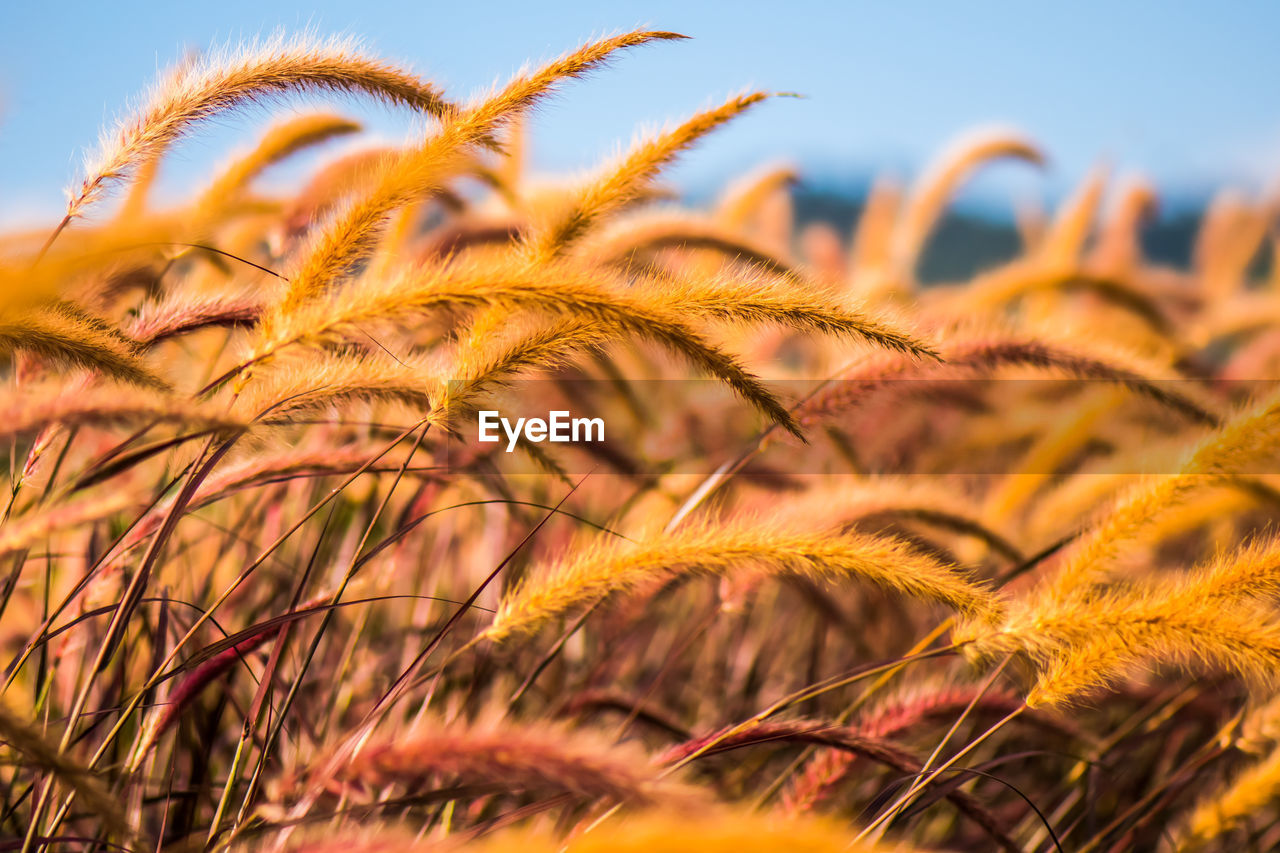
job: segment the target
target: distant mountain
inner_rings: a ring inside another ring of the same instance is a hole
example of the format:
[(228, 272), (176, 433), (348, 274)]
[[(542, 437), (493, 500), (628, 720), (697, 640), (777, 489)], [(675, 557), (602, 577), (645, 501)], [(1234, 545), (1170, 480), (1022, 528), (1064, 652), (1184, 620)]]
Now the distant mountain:
[[(922, 282), (929, 283), (964, 280), (975, 274), (1011, 259), (1021, 251), (1020, 239), (1012, 223), (972, 213), (954, 211), (947, 214), (935, 230), (926, 248), (918, 273)], [(1151, 223), (1144, 231), (1142, 238), (1147, 257), (1156, 263), (1185, 269), (1190, 262), (1194, 237), (1199, 224), (1200, 214), (1181, 212), (1173, 216)], [(802, 227), (811, 222), (825, 222), (832, 225), (847, 240), (862, 209), (862, 200), (855, 197), (805, 188), (797, 188), (793, 195), (797, 225)]]

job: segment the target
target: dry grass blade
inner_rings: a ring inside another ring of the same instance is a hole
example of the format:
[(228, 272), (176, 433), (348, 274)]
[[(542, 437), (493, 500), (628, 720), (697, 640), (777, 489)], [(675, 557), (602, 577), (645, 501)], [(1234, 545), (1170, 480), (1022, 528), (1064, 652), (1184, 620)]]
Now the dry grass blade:
[(1094, 169), (1070, 197), (1063, 203), (1043, 239), (1036, 253), (1036, 261), (1050, 269), (1070, 269), (1079, 263), (1096, 218), (1108, 177), (1106, 168), (1099, 167)]
[[(1268, 621), (1269, 614), (1260, 608), (1224, 610), (1218, 607), (1195, 607), (1186, 604), (1173, 609), (1138, 604), (1126, 609), (1079, 607), (1076, 614), (1080, 618), (1103, 617), (1095, 626), (1105, 632), (1103, 636), (1079, 638), (1051, 657), (1026, 700), (1031, 707), (1067, 706), (1116, 683), (1130, 669), (1138, 665), (1171, 665), (1196, 671), (1226, 672), (1240, 677), (1254, 687), (1273, 688), (1280, 659), (1280, 626)], [(1040, 645), (1052, 635), (1047, 630), (1030, 641)]]
[(799, 180), (799, 175), (795, 167), (788, 165), (780, 165), (766, 168), (746, 176), (727, 188), (716, 208), (716, 219), (731, 229), (739, 229), (747, 225), (757, 214), (762, 203), (770, 197), (787, 189)]
[(432, 378), (433, 374), (424, 360), (392, 361), (389, 357), (372, 355), (338, 355), (281, 363), (242, 393), (236, 400), (236, 410), (245, 412), (255, 422), (270, 425), (288, 426), (303, 413), (355, 402), (396, 401), (424, 412), (431, 411), (444, 392), (443, 382)]
[(687, 358), (691, 363), (728, 384), (740, 397), (755, 406), (771, 420), (799, 437), (800, 433), (789, 412), (760, 381), (746, 371), (734, 357), (711, 343), (669, 307), (599, 286), (599, 277), (572, 267), (487, 264), (473, 267), (459, 266), (413, 273), (410, 279), (345, 291), (333, 299), (300, 307), (274, 328), (270, 342), (259, 343), (246, 365), (262, 361), (286, 346), (305, 342), (322, 343), (355, 329), (365, 336), (362, 326), (402, 319), (447, 306), (539, 310), (592, 321), (617, 336), (634, 335), (647, 339)]
[(1033, 706), (1066, 704), (1110, 684), (1139, 662), (1198, 667), (1231, 672), (1254, 684), (1273, 683), (1280, 664), (1280, 626), (1269, 610), (1251, 599), (1271, 591), (1261, 587), (1275, 571), (1267, 553), (1254, 551), (1233, 564), (1211, 566), (1184, 583), (1062, 598), (1050, 593), (1014, 603), (1000, 626), (970, 623), (954, 630), (953, 640), (966, 644), (968, 653), (983, 657), (1023, 652), (1046, 664), (1027, 702)]
[(123, 332), (140, 347), (145, 348), (182, 335), (209, 328), (250, 327), (257, 321), (263, 309), (262, 297), (249, 293), (203, 296), (179, 293), (159, 301), (145, 303), (123, 325)]
[(182, 66), (161, 80), (144, 105), (114, 133), (106, 136), (98, 152), (88, 161), (85, 179), (69, 204), (67, 218), (74, 218), (88, 205), (97, 200), (111, 183), (126, 180), (141, 164), (156, 157), (195, 124), (227, 110), (260, 99), (292, 91), (322, 91), (359, 92), (387, 102), (407, 106), (443, 118), (454, 111), (435, 88), (403, 70), (361, 54), (353, 43), (280, 37), (227, 55), (217, 55)]
[(938, 353), (930, 344), (845, 306), (829, 294), (806, 292), (786, 286), (775, 277), (759, 273), (752, 276), (732, 275), (710, 280), (681, 279), (653, 286), (655, 300), (660, 297), (685, 309), (708, 317), (749, 324), (774, 323), (801, 331), (862, 340), (886, 349), (925, 359), (939, 359)]
[(1044, 164), (1044, 156), (1034, 144), (1018, 135), (1005, 130), (994, 130), (974, 134), (958, 140), (934, 162), (911, 190), (895, 228), (891, 252), (892, 263), (900, 273), (910, 274), (924, 246), (928, 236), (957, 187), (977, 167), (991, 160), (1001, 158), (1015, 158), (1037, 165)]
[(252, 151), (237, 159), (211, 182), (196, 203), (196, 210), (216, 209), (239, 194), (263, 171), (272, 165), (306, 148), (337, 137), (358, 132), (361, 128), (359, 123), (340, 116), (325, 114), (314, 114), (291, 119), (273, 126), (266, 132)]
[(759, 522), (743, 522), (717, 527), (695, 526), (627, 548), (607, 542), (533, 573), (504, 600), (494, 620), (483, 636), (495, 640), (533, 631), (563, 613), (613, 594), (630, 591), (649, 583), (685, 574), (726, 574), (751, 567), (772, 574), (797, 574), (828, 582), (863, 581), (916, 598), (941, 603), (962, 612), (990, 616), (1001, 608), (997, 598), (962, 572), (912, 551), (897, 540), (854, 535), (804, 534), (777, 529)]
[(378, 232), (390, 214), (411, 201), (425, 196), (461, 168), (464, 156), (472, 147), (486, 143), (494, 132), (554, 90), (563, 80), (580, 77), (601, 65), (615, 51), (657, 40), (680, 38), (674, 33), (637, 31), (591, 43), (552, 62), (533, 74), (521, 75), (492, 97), (447, 119), (440, 131), (418, 146), (391, 160), (383, 169), (372, 189), (335, 218), (314, 242), (299, 267), (290, 274), (288, 288), (276, 314), (286, 316), (302, 304), (324, 292), (330, 283), (372, 252)]
[(646, 257), (661, 250), (696, 251), (716, 253), (731, 261), (757, 267), (773, 275), (798, 279), (803, 278), (790, 262), (775, 251), (719, 224), (693, 215), (664, 212), (633, 215), (617, 225), (587, 239), (581, 247), (582, 254), (624, 269), (643, 268)]
[(67, 306), (56, 306), (27, 314), (0, 324), (0, 350), (10, 352), (23, 351), (56, 365), (91, 369), (108, 378), (156, 389), (167, 388), (167, 383), (148, 369), (126, 344), (123, 337), (106, 326)]
[(552, 258), (563, 252), (605, 216), (634, 200), (663, 167), (667, 166), (681, 153), (707, 134), (769, 97), (767, 93), (756, 92), (733, 97), (721, 106), (699, 113), (672, 130), (639, 143), (609, 172), (588, 184), (571, 202), (568, 209), (538, 231), (529, 241), (529, 250), (534, 257), (541, 259)]
[(1280, 448), (1280, 398), (1273, 398), (1243, 411), (1201, 441), (1189, 452), (1177, 473), (1150, 479), (1123, 494), (1108, 513), (1093, 527), (1054, 575), (1052, 584), (1058, 595), (1064, 595), (1107, 576), (1124, 545), (1132, 540), (1160, 512), (1177, 505), (1199, 489), (1239, 475), (1251, 473), (1250, 467), (1271, 459)]
[(569, 795), (589, 801), (622, 802), (638, 806), (676, 799), (690, 793), (674, 782), (663, 782), (658, 772), (636, 748), (615, 746), (586, 732), (555, 729), (547, 726), (424, 724), (419, 730), (392, 737), (384, 736), (365, 744), (351, 760), (331, 769), (322, 761), (315, 766), (325, 768), (325, 784), (337, 793), (379, 790), (393, 784), (412, 792), (457, 786), (492, 786), (503, 792), (526, 792), (546, 796)]

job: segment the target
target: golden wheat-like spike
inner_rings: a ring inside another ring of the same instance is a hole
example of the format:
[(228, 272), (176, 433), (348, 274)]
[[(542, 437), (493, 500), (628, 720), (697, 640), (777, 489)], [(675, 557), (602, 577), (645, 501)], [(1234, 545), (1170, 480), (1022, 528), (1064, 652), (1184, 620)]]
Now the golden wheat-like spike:
[(798, 170), (793, 165), (783, 164), (766, 167), (744, 176), (728, 186), (716, 206), (715, 219), (729, 229), (737, 231), (746, 227), (757, 214), (760, 206), (766, 199), (791, 187), (799, 178)]
[(1007, 129), (981, 131), (959, 139), (943, 151), (912, 188), (895, 227), (891, 249), (891, 262), (899, 275), (910, 276), (928, 237), (946, 205), (962, 181), (981, 165), (994, 159), (1012, 158), (1043, 166), (1044, 157), (1037, 145)]
[(1261, 210), (1236, 191), (1228, 189), (1216, 194), (1204, 215), (1193, 249), (1193, 265), (1206, 296), (1213, 302), (1221, 302), (1240, 289), (1247, 267), (1260, 248), (1267, 234), (1269, 219), (1265, 211)]
[(611, 542), (584, 549), (575, 556), (536, 572), (504, 599), (492, 623), (483, 636), (495, 640), (532, 631), (558, 615), (611, 594), (631, 590), (649, 582), (688, 573), (725, 574), (747, 566), (778, 574), (797, 574), (824, 581), (861, 580), (914, 597), (943, 604), (964, 612), (989, 615), (999, 609), (998, 598), (958, 570), (913, 551), (897, 540), (849, 534), (833, 535), (797, 533), (753, 521), (741, 521), (721, 527), (697, 525), (626, 548)]
[(383, 323), (444, 306), (529, 309), (594, 321), (604, 330), (645, 338), (687, 358), (692, 364), (729, 385), (740, 396), (778, 425), (799, 436), (800, 432), (788, 410), (731, 355), (711, 343), (669, 308), (619, 292), (611, 292), (599, 286), (599, 276), (573, 266), (509, 264), (458, 265), (412, 272), (407, 279), (343, 290), (334, 300), (313, 302), (296, 308), (269, 332), (275, 339), (257, 344), (250, 362), (260, 362), (285, 347), (304, 342), (322, 342), (367, 323)]
[(873, 289), (878, 283), (873, 280), (877, 277), (887, 275), (891, 264), (894, 227), (898, 220), (903, 198), (902, 188), (896, 181), (880, 177), (872, 184), (856, 224), (850, 256), (850, 274), (855, 284), (861, 289), (869, 286)]
[(635, 30), (588, 43), (546, 64), (535, 72), (518, 75), (498, 96), (483, 103), (478, 111), (494, 118), (518, 111), (530, 105), (563, 80), (580, 78), (598, 68), (618, 50), (639, 46), (654, 41), (680, 40), (688, 37), (675, 32)]
[(443, 394), (443, 383), (436, 378), (438, 371), (434, 363), (421, 357), (411, 357), (394, 361), (388, 356), (370, 355), (328, 355), (281, 363), (243, 391), (236, 400), (236, 410), (246, 412), (254, 422), (272, 425), (287, 425), (301, 412), (350, 403), (390, 401), (399, 402), (424, 412), (430, 412)]
[(1047, 664), (1027, 701), (1033, 705), (1062, 705), (1105, 686), (1138, 661), (1229, 671), (1256, 685), (1274, 683), (1280, 661), (1280, 626), (1266, 609), (1249, 603), (1228, 604), (1187, 591), (1155, 588), (1139, 592), (1115, 593), (1067, 601), (1039, 599), (1014, 605), (1004, 623), (996, 627), (971, 623), (957, 627), (952, 639), (967, 644), (968, 654), (984, 657), (1023, 651)]
[(498, 337), (496, 326), (510, 326), (510, 318), (503, 312), (487, 310), (473, 327), (470, 336), (460, 344), (455, 358), (448, 388), (433, 410), (433, 418), (455, 423), (458, 416), (471, 412), (476, 400), (488, 390), (526, 372), (551, 369), (560, 366), (575, 356), (604, 346), (610, 337), (597, 326), (574, 319), (536, 326), (531, 330)]
[(1056, 270), (1072, 269), (1081, 261), (1085, 246), (1096, 219), (1108, 178), (1108, 169), (1104, 166), (1097, 166), (1092, 171), (1058, 210), (1036, 253), (1036, 261), (1049, 269)]
[(806, 401), (797, 411), (799, 422), (809, 424), (862, 404), (869, 392), (903, 380), (934, 378), (945, 380), (988, 375), (1003, 367), (1026, 367), (1059, 373), (1076, 379), (1118, 384), (1199, 424), (1220, 424), (1220, 419), (1205, 402), (1180, 387), (1187, 383), (1162, 381), (1162, 371), (1156, 364), (1097, 342), (1073, 346), (1044, 333), (1026, 334), (1004, 332), (987, 335), (949, 334), (941, 348), (942, 364), (907, 361), (902, 355), (891, 353), (846, 374)]
[(423, 724), (415, 731), (385, 736), (363, 745), (351, 760), (332, 769), (323, 761), (315, 765), (324, 769), (326, 785), (337, 792), (348, 793), (359, 790), (380, 789), (393, 784), (408, 790), (426, 790), (453, 785), (480, 786), (494, 792), (531, 792), (546, 796), (567, 795), (580, 799), (643, 805), (690, 795), (690, 791), (673, 782), (662, 782), (657, 768), (635, 747), (612, 744), (587, 732), (533, 725), (455, 724)]
[[(464, 263), (411, 268), (391, 278), (362, 281), (360, 287), (346, 288), (324, 299), (301, 305), (279, 319), (268, 329), (261, 329), (252, 348), (252, 362), (263, 362), (289, 346), (327, 343), (361, 331), (365, 326), (407, 322), (444, 307), (503, 308), (540, 308), (564, 314), (588, 314), (597, 318), (617, 308), (617, 299), (580, 273), (565, 272), (570, 281), (562, 283), (555, 270), (510, 263), (496, 264), (474, 260)], [(566, 298), (573, 292), (578, 298)]]
[[(1146, 656), (1128, 644), (1132, 639), (1129, 633), (1100, 634), (1094, 639), (1051, 656), (1044, 665), (1036, 681), (1027, 694), (1026, 703), (1031, 708), (1064, 708), (1083, 701), (1099, 693), (1113, 688), (1132, 669), (1138, 666)], [(1173, 629), (1165, 633), (1164, 645), (1167, 649), (1172, 647), (1169, 637), (1177, 636)]]
[(1156, 214), (1159, 202), (1154, 189), (1150, 184), (1139, 178), (1131, 178), (1123, 184), (1105, 223), (1100, 231), (1089, 261), (1090, 267), (1105, 276), (1123, 277), (1136, 273), (1142, 258), (1140, 231), (1142, 225)]
[(80, 188), (72, 196), (67, 215), (72, 219), (101, 196), (110, 184), (128, 179), (142, 163), (152, 159), (199, 122), (246, 103), (291, 91), (359, 92), (387, 102), (411, 107), (438, 117), (449, 116), (453, 110), (435, 87), (396, 67), (365, 56), (350, 42), (278, 37), (227, 55), (216, 55), (187, 65), (162, 79), (143, 106), (113, 133), (105, 136), (100, 147), (86, 165), (86, 175)]
[(874, 476), (854, 482), (812, 487), (781, 505), (770, 507), (771, 516), (781, 523), (840, 524), (865, 523), (882, 519), (888, 522), (901, 520), (921, 522), (980, 539), (995, 551), (1013, 559), (1021, 559), (1021, 554), (1003, 531), (989, 527), (976, 515), (973, 499), (959, 490), (935, 481), (924, 482), (912, 477)]
[(730, 260), (755, 266), (779, 276), (802, 278), (790, 262), (765, 246), (715, 223), (700, 217), (678, 212), (660, 211), (633, 215), (589, 238), (581, 248), (583, 256), (626, 269), (637, 267), (646, 254), (664, 250), (686, 250), (714, 252)]
[(562, 253), (604, 217), (631, 202), (665, 166), (707, 134), (769, 97), (768, 93), (754, 92), (733, 97), (721, 106), (699, 113), (670, 131), (641, 141), (620, 162), (601, 177), (592, 181), (573, 198), (568, 207), (535, 233), (528, 242), (528, 249), (532, 257), (540, 259), (553, 258)]
[(895, 328), (843, 306), (832, 294), (807, 291), (783, 282), (761, 270), (753, 273), (722, 275), (708, 281), (701, 278), (681, 277), (652, 285), (655, 300), (659, 298), (700, 315), (749, 324), (773, 323), (804, 331), (862, 340), (890, 350), (926, 359), (938, 359), (938, 353), (931, 345)]
[(1041, 704), (1062, 704), (1106, 684), (1139, 659), (1184, 664), (1197, 661), (1237, 673), (1259, 684), (1274, 678), (1274, 658), (1280, 659), (1280, 624), (1259, 601), (1273, 598), (1280, 587), (1280, 550), (1273, 541), (1265, 540), (1213, 560), (1182, 578), (1109, 594), (1040, 594), (1013, 604), (1003, 624), (995, 628), (972, 622), (959, 628), (953, 634), (957, 642), (971, 643), (971, 651), (980, 656), (1020, 651), (1051, 661), (1028, 701)]
[(160, 300), (144, 303), (123, 325), (122, 331), (140, 347), (146, 348), (179, 336), (207, 328), (248, 327), (255, 323), (264, 308), (262, 296), (249, 292), (211, 295), (207, 296), (180, 292), (175, 292)]
[(109, 378), (153, 388), (164, 388), (168, 385), (144, 365), (142, 361), (128, 349), (120, 334), (112, 332), (104, 323), (94, 321), (69, 305), (63, 304), (39, 310), (0, 324), (0, 351), (24, 351), (58, 365), (92, 369)]
[(1173, 589), (1184, 588), (1196, 595), (1211, 600), (1221, 600), (1242, 598), (1273, 599), (1280, 595), (1280, 540), (1269, 538), (1252, 542), (1236, 550), (1220, 554), (1199, 566), (1176, 584)]
[(341, 116), (321, 113), (293, 118), (270, 127), (262, 136), (253, 150), (235, 160), (213, 179), (193, 205), (198, 218), (210, 218), (243, 192), (257, 176), (269, 167), (307, 148), (341, 136), (361, 131), (361, 124)]
[(1049, 581), (1059, 594), (1064, 594), (1105, 577), (1124, 545), (1140, 532), (1158, 512), (1179, 504), (1198, 489), (1250, 472), (1251, 466), (1272, 458), (1280, 449), (1280, 396), (1273, 397), (1238, 414), (1198, 443), (1188, 454), (1177, 473), (1148, 479), (1121, 496), (1106, 516), (1086, 534)]
[(391, 161), (382, 171), (373, 188), (336, 217), (316, 239), (299, 266), (289, 275), (289, 284), (277, 311), (268, 317), (269, 325), (325, 291), (333, 280), (349, 270), (373, 250), (379, 230), (393, 211), (431, 191), (443, 178), (463, 167), (468, 149), (489, 141), (493, 132), (550, 93), (564, 80), (580, 77), (602, 64), (615, 51), (657, 40), (682, 38), (675, 33), (636, 31), (590, 43), (530, 74), (518, 76), (497, 94), (460, 113), (450, 116), (438, 133)]
[(1259, 762), (1247, 768), (1222, 790), (1216, 791), (1201, 799), (1192, 812), (1179, 844), (1179, 850), (1193, 849), (1220, 837), (1245, 823), (1251, 818), (1263, 812), (1280, 797), (1280, 748), (1272, 752)]

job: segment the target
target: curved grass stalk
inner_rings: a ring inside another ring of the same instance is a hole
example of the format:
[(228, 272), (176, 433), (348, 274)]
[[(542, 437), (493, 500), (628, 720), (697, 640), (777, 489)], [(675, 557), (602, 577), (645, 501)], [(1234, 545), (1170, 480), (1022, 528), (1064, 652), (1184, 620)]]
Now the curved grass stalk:
[(662, 779), (638, 748), (612, 745), (586, 732), (555, 729), (548, 726), (465, 724), (436, 725), (393, 736), (384, 735), (365, 742), (351, 758), (335, 765), (323, 759), (314, 764), (326, 774), (319, 782), (338, 794), (385, 789), (389, 784), (416, 791), (455, 785), (495, 787), (503, 792), (524, 791), (546, 796), (566, 794), (578, 799), (620, 802), (642, 806), (689, 796), (691, 792), (676, 783)]
[(1121, 496), (1111, 510), (1077, 545), (1049, 582), (1054, 595), (1066, 596), (1105, 577), (1125, 544), (1146, 527), (1152, 517), (1164, 509), (1182, 503), (1188, 496), (1207, 485), (1219, 484), (1250, 472), (1250, 466), (1272, 458), (1280, 448), (1280, 397), (1274, 397), (1238, 414), (1198, 443), (1186, 456), (1177, 473), (1149, 479)]
[(738, 522), (721, 528), (695, 525), (623, 549), (611, 541), (583, 551), (569, 559), (534, 572), (504, 600), (483, 638), (500, 641), (512, 635), (532, 632), (559, 615), (612, 594), (630, 591), (643, 585), (680, 574), (726, 574), (744, 567), (755, 567), (771, 574), (793, 573), (828, 582), (859, 580), (985, 618), (1000, 611), (999, 599), (959, 571), (910, 550), (897, 540), (845, 534), (841, 536), (790, 532), (759, 523)]
[(390, 103), (411, 107), (443, 119), (454, 111), (435, 88), (397, 67), (363, 56), (352, 42), (277, 38), (227, 54), (182, 64), (161, 80), (142, 107), (112, 134), (105, 136), (98, 150), (89, 160), (81, 187), (73, 193), (64, 220), (51, 237), (50, 243), (63, 227), (104, 194), (110, 185), (128, 180), (143, 162), (153, 161), (194, 125), (232, 108), (291, 91), (318, 91), (359, 92)]
[(0, 351), (24, 351), (54, 364), (94, 370), (108, 378), (154, 389), (167, 389), (167, 383), (151, 371), (128, 347), (121, 336), (108, 326), (67, 305), (55, 305), (0, 323)]
[(771, 196), (790, 187), (800, 179), (795, 167), (788, 165), (777, 165), (760, 170), (736, 181), (726, 189), (716, 207), (715, 218), (731, 230), (738, 230), (746, 227), (757, 214), (762, 203)]
[(941, 153), (914, 185), (907, 197), (894, 229), (890, 250), (890, 262), (895, 270), (909, 280), (929, 235), (958, 186), (978, 167), (992, 160), (1003, 158), (1018, 159), (1038, 166), (1044, 164), (1044, 156), (1036, 145), (1023, 137), (1008, 130), (998, 129), (978, 132), (957, 140)]
[(1051, 270), (1065, 270), (1077, 268), (1083, 259), (1085, 245), (1095, 222), (1108, 178), (1108, 170), (1102, 166), (1094, 168), (1068, 199), (1063, 203), (1055, 216), (1035, 254), (1036, 262)]
[(258, 175), (271, 166), (307, 148), (335, 138), (359, 132), (362, 128), (359, 123), (338, 115), (319, 113), (290, 119), (270, 127), (262, 136), (253, 150), (237, 158), (213, 179), (195, 202), (194, 210), (214, 213), (243, 192)]
[(800, 279), (801, 275), (786, 259), (762, 244), (728, 229), (722, 225), (692, 215), (662, 211), (636, 215), (588, 240), (580, 247), (582, 255), (625, 270), (645, 267), (641, 263), (645, 254), (665, 250), (714, 252), (734, 262), (751, 265), (778, 276)]
[(682, 38), (674, 33), (637, 31), (593, 42), (546, 65), (535, 73), (518, 76), (494, 96), (462, 111), (449, 114), (438, 133), (392, 160), (383, 168), (371, 190), (340, 213), (315, 240), (296, 269), (289, 274), (289, 286), (278, 306), (263, 322), (270, 328), (308, 301), (325, 292), (334, 280), (370, 256), (382, 224), (399, 208), (426, 195), (463, 166), (469, 149), (489, 143), (494, 132), (551, 93), (564, 80), (580, 77), (604, 63), (615, 51), (655, 41)]
[(670, 349), (722, 381), (776, 423), (799, 436), (790, 414), (756, 378), (746, 371), (735, 358), (709, 342), (668, 307), (660, 306), (656, 299), (648, 300), (600, 288), (597, 276), (568, 267), (481, 264), (424, 271), (405, 281), (344, 291), (333, 299), (298, 307), (262, 342), (255, 346), (254, 355), (228, 375), (265, 360), (287, 346), (339, 339), (345, 331), (413, 316), (444, 306), (531, 309), (590, 321), (615, 334), (640, 336)]
[(671, 130), (640, 142), (614, 167), (601, 177), (590, 182), (576, 194), (565, 211), (559, 213), (528, 240), (528, 252), (537, 260), (546, 260), (560, 255), (605, 217), (635, 199), (665, 166), (707, 134), (769, 97), (769, 93), (753, 92), (731, 98), (721, 106), (700, 113)]

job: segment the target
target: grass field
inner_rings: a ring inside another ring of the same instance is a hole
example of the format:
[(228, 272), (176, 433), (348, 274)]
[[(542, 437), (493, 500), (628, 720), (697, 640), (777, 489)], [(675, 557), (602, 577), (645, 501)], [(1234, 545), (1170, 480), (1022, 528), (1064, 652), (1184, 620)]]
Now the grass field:
[[(65, 218), (0, 235), (0, 338), (8, 365), (0, 405), (10, 481), (0, 524), (0, 639), (4, 661), (0, 829), (4, 849), (487, 850), (1270, 850), (1280, 846), (1280, 542), (1271, 536), (1280, 501), (1280, 274), (1275, 259), (1277, 201), (1223, 192), (1206, 211), (1189, 270), (1146, 260), (1139, 239), (1155, 190), (1096, 171), (1057, 210), (1022, 215), (1020, 256), (966, 282), (920, 287), (916, 275), (931, 234), (965, 179), (992, 161), (1044, 161), (1035, 141), (992, 130), (958, 139), (909, 185), (877, 182), (851, 235), (792, 221), (785, 167), (745, 174), (704, 210), (681, 208), (661, 172), (705, 137), (779, 94), (746, 91), (648, 136), (586, 175), (554, 182), (527, 175), (522, 119), (631, 50), (689, 50), (674, 33), (632, 32), (595, 41), (467, 102), (343, 43), (279, 38), (175, 67), (101, 143), (71, 192)], [(288, 113), (178, 205), (155, 202), (152, 183), (172, 147), (238, 110), (335, 92), (420, 115), (424, 131), (405, 147), (359, 143), (361, 126), (337, 113)], [(600, 419), (608, 442), (481, 444), (470, 437), (479, 413), (512, 403)], [(260, 175), (288, 158), (343, 137), (290, 195), (261, 192)]]

